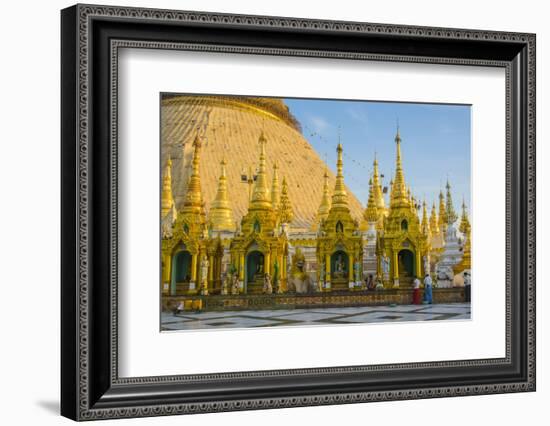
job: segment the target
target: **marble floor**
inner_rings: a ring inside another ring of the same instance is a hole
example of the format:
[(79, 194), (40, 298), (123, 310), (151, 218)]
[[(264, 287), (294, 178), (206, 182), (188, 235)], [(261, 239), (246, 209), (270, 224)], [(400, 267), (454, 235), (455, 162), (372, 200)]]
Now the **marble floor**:
[(161, 316), (161, 331), (193, 330), (266, 327), (328, 325), (392, 322), (425, 321), (458, 320), (471, 320), (470, 303), (459, 303), (457, 304), (416, 305), (380, 306), (327, 308), (281, 310), (260, 310), (213, 312), (183, 312), (176, 315), (163, 312)]

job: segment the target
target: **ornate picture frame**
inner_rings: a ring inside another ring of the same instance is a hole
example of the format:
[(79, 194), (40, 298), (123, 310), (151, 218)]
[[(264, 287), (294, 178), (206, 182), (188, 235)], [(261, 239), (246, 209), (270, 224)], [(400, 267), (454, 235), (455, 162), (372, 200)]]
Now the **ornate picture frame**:
[[(62, 171), (62, 220), (61, 340), (61, 414), (75, 420), (86, 420), (336, 404), (527, 391), (535, 391), (535, 34), (378, 24), (85, 5), (77, 5), (61, 11), (62, 91), (61, 149)], [(123, 48), (183, 50), (376, 61), (499, 67), (506, 71), (506, 354), (503, 358), (315, 368), (146, 377), (118, 377), (117, 215), (118, 187), (117, 115), (118, 51)]]

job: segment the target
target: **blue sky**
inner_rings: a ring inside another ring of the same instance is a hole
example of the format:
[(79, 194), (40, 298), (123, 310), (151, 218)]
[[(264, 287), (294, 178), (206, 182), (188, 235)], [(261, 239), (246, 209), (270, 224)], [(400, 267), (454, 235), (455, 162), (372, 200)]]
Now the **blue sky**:
[(383, 184), (387, 186), (395, 171), (395, 144), (394, 139), (398, 122), (402, 141), (401, 148), (406, 182), (411, 188), (416, 198), (426, 199), (430, 207), (434, 199), (438, 205), (437, 196), (449, 178), (455, 208), (459, 214), (463, 195), (469, 210), (470, 205), (471, 161), (471, 138), (470, 105), (429, 104), (382, 102), (319, 100), (303, 99), (284, 99), (292, 113), (302, 125), (304, 135), (322, 159), (326, 160), (330, 168), (335, 171), (337, 142), (339, 133), (344, 150), (344, 174), (346, 183), (364, 205), (368, 198), (368, 183), (375, 151), (378, 158), (380, 173), (384, 175)]

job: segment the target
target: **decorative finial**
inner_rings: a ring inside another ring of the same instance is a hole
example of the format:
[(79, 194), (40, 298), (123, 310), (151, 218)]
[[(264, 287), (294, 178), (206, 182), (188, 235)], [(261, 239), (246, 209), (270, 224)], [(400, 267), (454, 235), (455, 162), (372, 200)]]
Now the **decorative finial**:
[(471, 228), (468, 217), (468, 213), (466, 207), (465, 201), (463, 196), (462, 206), (462, 210), (461, 221), (459, 225), (459, 229), (464, 235), (468, 234)]
[(343, 148), (341, 143), (339, 142), (337, 146), (337, 169), (336, 180), (334, 189), (332, 197), (332, 208), (337, 208), (348, 209), (347, 193), (345, 189), (343, 173)]
[(329, 177), (327, 168), (325, 168), (324, 177), (323, 195), (314, 221), (312, 222), (311, 231), (317, 231), (320, 225), (328, 216), (331, 206), (331, 201), (329, 193)]
[(221, 168), (217, 191), (215, 198), (212, 203), (209, 214), (209, 221), (211, 226), (211, 230), (215, 232), (225, 231), (234, 232), (235, 230), (235, 223), (232, 211), (230, 207), (229, 199), (227, 191), (227, 180), (225, 167), (226, 165), (226, 161), (223, 157), (220, 163)]
[(284, 223), (288, 224), (292, 222), (294, 216), (291, 202), (289, 198), (287, 180), (286, 182), (286, 177), (283, 177), (282, 188), (280, 200), (279, 211), (279, 217), (280, 223)]
[(447, 178), (446, 191), (446, 211), (448, 224), (453, 224), (458, 218), (456, 213), (454, 209), (451, 192), (451, 187), (448, 179)]
[(263, 128), (260, 134), (259, 141), (261, 143), (267, 142), (267, 141)]
[(381, 212), (378, 209), (376, 203), (376, 192), (375, 183), (371, 177), (369, 180), (369, 195), (366, 208), (363, 214), (363, 222), (361, 227), (364, 231), (370, 229), (371, 225), (375, 223), (378, 219)]
[(401, 142), (400, 131), (399, 123), (399, 119), (397, 117), (396, 132), (395, 141), (396, 143), (400, 143)]
[(426, 238), (430, 239), (431, 233), (430, 224), (427, 212), (427, 207), (425, 199), (424, 199), (422, 203), (422, 215), (421, 228), (422, 232)]
[(175, 204), (172, 192), (172, 183), (171, 176), (172, 162), (171, 157), (169, 157), (164, 171), (163, 183), (161, 205), (161, 217), (164, 218), (167, 214), (171, 212), (175, 214)]
[(202, 145), (202, 139), (199, 134), (198, 130), (195, 137), (195, 138), (193, 142), (192, 146), (196, 148), (200, 148)]
[(203, 202), (201, 190), (200, 171), (200, 160), (202, 141), (197, 131), (197, 133), (193, 143), (194, 151), (192, 163), (192, 170), (188, 181), (186, 197), (184, 203), (184, 210), (189, 212), (192, 210), (202, 209)]
[(274, 210), (277, 210), (280, 202), (279, 180), (278, 175), (278, 166), (277, 162), (274, 162), (273, 169), (273, 175), (271, 193), (271, 198), (272, 206)]
[(257, 210), (263, 210), (272, 208), (266, 173), (266, 152), (265, 148), (267, 141), (265, 134), (262, 129), (259, 139), (260, 149), (259, 163), (258, 170), (252, 193), (250, 206)]
[(436, 209), (436, 205), (435, 200), (432, 205), (432, 207), (430, 219), (430, 230), (432, 235), (436, 235), (439, 234), (439, 226), (437, 214)]

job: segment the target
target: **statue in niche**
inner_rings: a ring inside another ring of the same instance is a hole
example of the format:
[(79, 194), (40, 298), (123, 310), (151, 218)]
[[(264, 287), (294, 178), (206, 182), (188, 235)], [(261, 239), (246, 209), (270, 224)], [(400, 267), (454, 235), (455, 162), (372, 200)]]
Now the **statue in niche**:
[(354, 264), (354, 273), (355, 283), (361, 283), (361, 276), (360, 278), (361, 270), (361, 266), (358, 260), (356, 260), (356, 262)]
[(263, 291), (264, 294), (271, 294), (273, 293), (273, 289), (270, 276), (267, 272), (264, 276), (264, 280)]
[(343, 274), (344, 272), (344, 263), (342, 259), (342, 255), (340, 254), (339, 254), (335, 263), (335, 268), (337, 273), (339, 274)]
[(306, 271), (306, 266), (305, 257), (300, 248), (297, 248), (292, 260), (291, 270), (288, 279), (289, 292), (306, 293), (314, 292), (315, 290), (313, 281)]
[(224, 278), (222, 282), (221, 294), (224, 295), (225, 295), (229, 294), (231, 283), (231, 275), (228, 271), (228, 273), (226, 273)]
[(273, 283), (274, 291), (279, 293), (281, 290), (279, 280), (279, 265), (277, 260), (275, 260), (273, 268), (274, 273), (273, 276)]
[(202, 260), (201, 263), (201, 293), (204, 295), (208, 295), (208, 279), (209, 263), (208, 259), (206, 255), (204, 255)]
[(320, 283), (324, 283), (326, 278), (326, 267), (324, 261), (320, 263)]
[(384, 254), (381, 259), (381, 262), (382, 270), (385, 276), (388, 275), (389, 275), (390, 265), (390, 260), (388, 256)]
[(234, 295), (238, 295), (240, 291), (240, 287), (239, 283), (238, 274), (235, 272), (232, 276), (231, 294)]
[(260, 231), (260, 224), (258, 220), (257, 219), (254, 223), (253, 227), (253, 231), (256, 233), (259, 233)]

